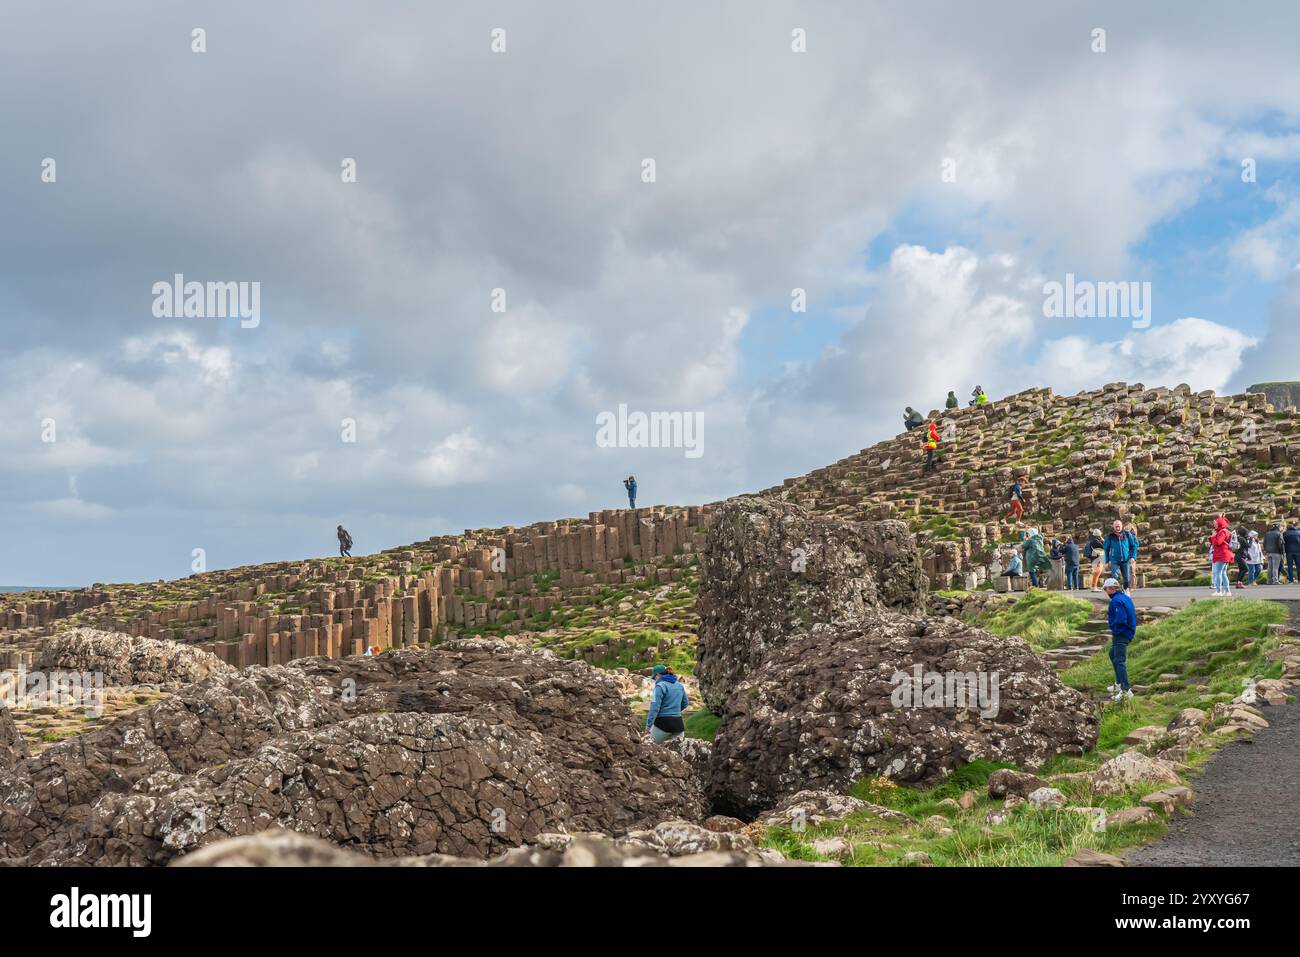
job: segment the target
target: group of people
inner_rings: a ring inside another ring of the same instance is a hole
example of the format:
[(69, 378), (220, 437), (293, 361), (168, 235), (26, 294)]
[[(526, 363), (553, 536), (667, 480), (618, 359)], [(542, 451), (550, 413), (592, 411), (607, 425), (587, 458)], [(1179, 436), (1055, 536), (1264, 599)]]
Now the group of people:
[[(1087, 562), (1091, 570), (1090, 589), (1097, 592), (1103, 576), (1116, 580), (1124, 593), (1130, 591), (1134, 583), (1140, 542), (1136, 526), (1117, 519), (1104, 536), (1100, 528), (1091, 529), (1082, 548), (1072, 535), (1046, 542), (1037, 528), (1031, 528), (1021, 533), (1021, 541), (1003, 553), (1002, 575), (1013, 578), (1028, 576), (1031, 588), (1054, 585), (1064, 590), (1084, 590), (1082, 563)], [(1013, 488), (1013, 496), (1021, 485), (1018, 481)], [(1013, 499), (1013, 503), (1019, 505), (1022, 499)]]
[[(937, 470), (936, 456), (941, 439), (935, 419), (928, 420), (912, 407), (905, 407), (904, 422), (905, 428), (909, 432), (926, 426), (926, 436), (922, 443), (925, 459), (923, 474), (928, 474)], [(972, 393), (971, 406), (987, 403), (988, 397), (981, 386), (976, 386)], [(954, 391), (949, 391), (944, 407), (949, 410), (958, 408), (959, 402)]]
[(1238, 590), (1265, 583), (1262, 577), (1267, 562), (1267, 585), (1280, 585), (1284, 565), (1288, 583), (1295, 583), (1300, 577), (1300, 528), (1293, 519), (1283, 531), (1281, 520), (1273, 520), (1261, 540), (1259, 533), (1243, 524), (1234, 530), (1226, 516), (1219, 516), (1210, 537), (1211, 589), (1214, 596), (1226, 596), (1231, 594), (1229, 567), (1235, 564), (1238, 572), (1235, 586)]

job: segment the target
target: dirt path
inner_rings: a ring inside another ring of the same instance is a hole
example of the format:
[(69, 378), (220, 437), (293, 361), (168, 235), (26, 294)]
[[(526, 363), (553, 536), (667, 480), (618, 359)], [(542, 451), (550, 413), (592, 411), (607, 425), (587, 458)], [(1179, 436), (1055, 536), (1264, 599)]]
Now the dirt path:
[(1128, 863), (1140, 866), (1300, 866), (1300, 702), (1281, 707), (1261, 707), (1271, 726), (1248, 738), (1225, 746), (1211, 761), (1202, 775), (1189, 782), (1196, 795), (1193, 814), (1176, 816), (1167, 835), (1154, 844), (1127, 853)]

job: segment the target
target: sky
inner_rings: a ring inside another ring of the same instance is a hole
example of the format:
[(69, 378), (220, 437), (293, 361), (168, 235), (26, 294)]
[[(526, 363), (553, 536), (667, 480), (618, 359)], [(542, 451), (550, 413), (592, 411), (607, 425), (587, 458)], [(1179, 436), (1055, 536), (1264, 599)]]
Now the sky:
[[(620, 2), (134, 2), (127, 8), (49, 1), (8, 5), (0, 38), (0, 464), (0, 584), (60, 586), (184, 577), (194, 570), (334, 554), (336, 524), (349, 528), (358, 555), (468, 528), (521, 525), (626, 505), (622, 479), (637, 475), (638, 505), (702, 503), (773, 486), (898, 433), (904, 405), (926, 412), (981, 383), (993, 398), (1044, 385), (1064, 395), (1118, 381), (1236, 392), (1256, 381), (1300, 378), (1300, 70), (1295, 70), (1300, 4), (1172, 2)], [(156, 289), (180, 274), (184, 282), (256, 284), (258, 310), (169, 316)], [(1126, 284), (1148, 307), (1145, 315), (1048, 316), (1046, 288), (1077, 282)], [(695, 449), (601, 440), (597, 422), (624, 413), (678, 413), (697, 425)]]

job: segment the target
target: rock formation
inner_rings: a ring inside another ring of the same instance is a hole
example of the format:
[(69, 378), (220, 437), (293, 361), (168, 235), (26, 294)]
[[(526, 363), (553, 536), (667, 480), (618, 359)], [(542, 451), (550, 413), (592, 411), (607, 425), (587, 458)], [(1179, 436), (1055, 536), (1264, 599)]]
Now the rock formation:
[(102, 674), (105, 685), (191, 683), (213, 674), (232, 671), (231, 667), (203, 649), (174, 642), (86, 628), (74, 628), (59, 634), (41, 645), (35, 664), (35, 668), (51, 670), (63, 669)]
[(702, 555), (697, 677), (707, 705), (718, 712), (737, 683), (787, 640), (817, 623), (849, 620), (881, 607), (918, 613), (923, 606), (926, 590), (913, 540), (902, 522), (858, 523), (813, 516), (795, 504), (744, 496), (725, 503), (714, 512)]
[[(902, 781), (930, 784), (961, 765), (976, 759), (1012, 762), (1032, 770), (1056, 753), (1079, 753), (1096, 743), (1097, 723), (1087, 698), (1063, 685), (1053, 670), (1020, 639), (994, 636), (951, 618), (923, 618), (890, 610), (881, 596), (911, 608), (920, 603), (920, 584), (908, 538), (888, 522), (882, 530), (810, 516), (794, 504), (740, 498), (718, 509), (706, 543), (701, 586), (700, 685), (724, 717), (709, 758), (709, 795), (717, 811), (749, 818), (802, 789), (843, 791), (864, 775), (883, 774)], [(788, 551), (804, 540), (820, 558), (810, 581), (789, 568)], [(893, 569), (876, 570), (892, 558)], [(882, 590), (880, 577), (894, 584)]]
[(646, 743), (612, 681), (590, 666), (499, 642), (457, 641), (428, 652), (398, 652), (375, 657), (305, 659), (288, 666), (219, 672), (180, 689), (171, 698), (0, 770), (0, 856), (28, 864), (158, 864), (221, 839), (280, 826), (390, 857), (440, 853), (485, 858), (560, 829), (622, 834), (669, 819), (701, 820), (706, 814), (698, 786), (682, 757)]

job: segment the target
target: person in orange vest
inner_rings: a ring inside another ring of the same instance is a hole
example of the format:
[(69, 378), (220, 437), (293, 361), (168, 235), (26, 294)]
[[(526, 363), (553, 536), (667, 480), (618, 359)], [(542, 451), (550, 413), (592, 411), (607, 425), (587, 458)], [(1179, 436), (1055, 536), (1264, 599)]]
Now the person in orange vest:
[(928, 432), (924, 447), (926, 451), (926, 460), (923, 474), (927, 474), (936, 470), (935, 455), (941, 439), (935, 423), (932, 419), (928, 424)]

